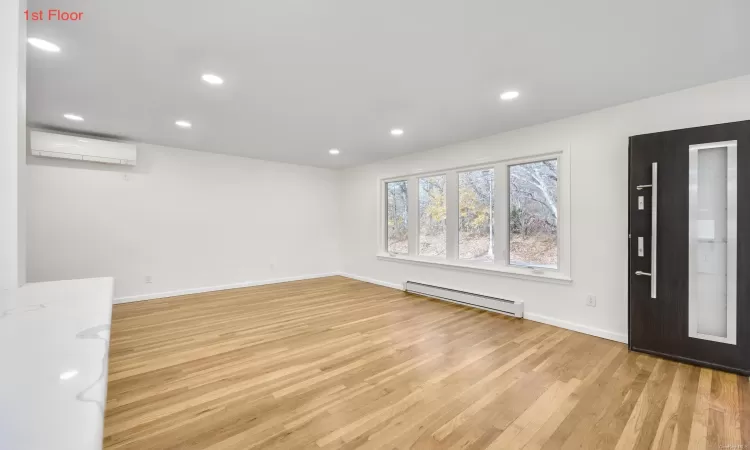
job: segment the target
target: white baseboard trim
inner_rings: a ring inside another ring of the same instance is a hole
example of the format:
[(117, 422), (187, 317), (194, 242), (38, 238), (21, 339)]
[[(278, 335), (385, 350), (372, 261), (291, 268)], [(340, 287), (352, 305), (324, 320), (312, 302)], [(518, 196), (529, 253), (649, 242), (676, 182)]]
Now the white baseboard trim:
[[(540, 314), (524, 312), (524, 318), (530, 320), (594, 336), (623, 343), (627, 344), (627, 334), (621, 334), (598, 328), (588, 326), (572, 322), (541, 315)], [(396, 289), (404, 290), (403, 284), (391, 283), (357, 275), (345, 273), (338, 274), (348, 278)]]
[(402, 284), (385, 282), (371, 278), (361, 276), (347, 273), (339, 273), (338, 275), (348, 278), (382, 286), (390, 288), (397, 289), (403, 291), (404, 287)]
[(529, 320), (546, 324), (598, 337), (627, 344), (628, 340), (627, 334), (617, 333), (602, 329), (579, 324), (534, 313), (529, 313), (524, 313), (524, 318)]
[(115, 298), (113, 303), (118, 304), (134, 302), (192, 294), (209, 292), (248, 287), (282, 283), (286, 282), (297, 281), (334, 276), (344, 275), (338, 272), (315, 274), (264, 280), (244, 282), (223, 285), (202, 287), (162, 292)]

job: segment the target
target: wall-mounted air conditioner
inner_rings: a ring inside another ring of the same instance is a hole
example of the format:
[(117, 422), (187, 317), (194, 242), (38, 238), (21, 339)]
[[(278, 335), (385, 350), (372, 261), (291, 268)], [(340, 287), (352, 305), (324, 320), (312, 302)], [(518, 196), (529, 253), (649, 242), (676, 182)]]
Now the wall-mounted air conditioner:
[(42, 157), (58, 158), (102, 163), (134, 166), (136, 162), (136, 148), (135, 144), (107, 141), (85, 137), (59, 134), (32, 130), (30, 134), (30, 146), (32, 155)]

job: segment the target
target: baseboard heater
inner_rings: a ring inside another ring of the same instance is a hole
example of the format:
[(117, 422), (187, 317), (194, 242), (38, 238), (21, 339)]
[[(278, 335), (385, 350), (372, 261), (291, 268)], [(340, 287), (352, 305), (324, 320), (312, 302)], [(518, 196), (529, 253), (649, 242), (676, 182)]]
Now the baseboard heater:
[(520, 318), (523, 318), (523, 302), (502, 299), (441, 287), (411, 281), (407, 281), (404, 289), (408, 292), (451, 302), (479, 308), (491, 311), (505, 314)]

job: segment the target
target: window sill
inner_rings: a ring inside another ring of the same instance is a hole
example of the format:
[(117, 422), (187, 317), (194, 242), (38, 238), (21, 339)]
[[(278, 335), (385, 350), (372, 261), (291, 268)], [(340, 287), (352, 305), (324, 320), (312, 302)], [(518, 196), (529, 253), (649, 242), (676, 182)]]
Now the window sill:
[(559, 272), (553, 271), (541, 271), (536, 272), (532, 269), (521, 267), (498, 266), (480, 263), (467, 263), (451, 262), (444, 260), (433, 258), (417, 257), (402, 255), (393, 255), (385, 253), (375, 255), (380, 260), (415, 264), (432, 266), (485, 273), (493, 273), (518, 278), (565, 284), (572, 282), (572, 279), (568, 276)]

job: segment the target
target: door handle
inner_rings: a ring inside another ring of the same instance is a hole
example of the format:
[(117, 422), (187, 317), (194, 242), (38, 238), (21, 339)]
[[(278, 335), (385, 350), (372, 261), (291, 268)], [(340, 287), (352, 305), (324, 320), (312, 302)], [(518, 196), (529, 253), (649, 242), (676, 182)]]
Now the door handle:
[(657, 210), (658, 166), (658, 162), (652, 162), (652, 185), (651, 189), (652, 197), (651, 240), (651, 298), (656, 300), (657, 296)]
[(651, 277), (650, 283), (651, 297), (653, 299), (657, 298), (657, 216), (658, 174), (658, 163), (652, 162), (652, 183), (647, 185), (638, 185), (635, 189), (640, 190), (651, 188), (652, 200), (651, 237), (651, 272), (636, 271), (634, 275), (643, 276), (647, 276)]

